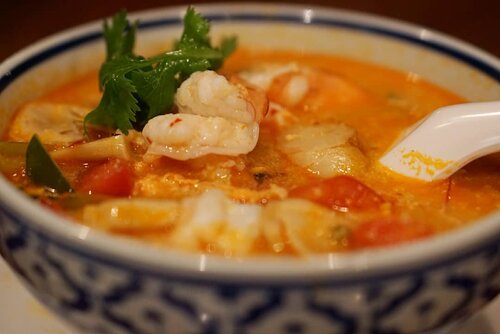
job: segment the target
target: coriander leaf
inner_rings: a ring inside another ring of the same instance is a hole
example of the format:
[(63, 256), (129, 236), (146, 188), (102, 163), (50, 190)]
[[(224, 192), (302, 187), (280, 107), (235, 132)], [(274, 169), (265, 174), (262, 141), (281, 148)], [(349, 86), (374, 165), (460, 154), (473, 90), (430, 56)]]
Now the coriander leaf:
[(106, 60), (116, 59), (125, 56), (133, 56), (133, 49), (135, 42), (135, 35), (137, 27), (137, 22), (130, 26), (127, 20), (127, 14), (125, 10), (122, 10), (114, 15), (110, 26), (107, 21), (104, 22), (103, 29), (103, 33), (105, 38), (107, 55)]
[(147, 72), (143, 71), (136, 71), (131, 73), (131, 76), (137, 88), (138, 95), (140, 96), (142, 101), (148, 106), (146, 110), (142, 110), (138, 120), (144, 123), (149, 119), (158, 115), (172, 107), (174, 100), (174, 95), (177, 88), (177, 82), (174, 76), (177, 74), (179, 66), (179, 61), (162, 61), (152, 70)]
[(212, 64), (207, 60), (209, 59), (200, 59), (198, 60), (193, 60), (189, 62), (184, 64), (184, 65), (180, 71), (179, 81), (180, 83), (185, 80), (192, 74), (195, 72), (208, 70), (209, 69), (213, 69)]
[(131, 72), (132, 77), (137, 89), (138, 94), (141, 98), (149, 107), (146, 119), (148, 120), (163, 113), (165, 110), (169, 110), (173, 107), (175, 93), (182, 80), (177, 79), (179, 73), (181, 78), (186, 78), (196, 71), (201, 71), (210, 68), (210, 63), (204, 58), (199, 59), (192, 57), (188, 60), (183, 59), (179, 60), (165, 60), (159, 63), (153, 70), (148, 72), (140, 71)]
[(148, 120), (163, 113), (171, 112), (176, 91), (180, 84), (194, 72), (211, 69), (216, 70), (221, 66), (225, 58), (234, 51), (236, 44), (236, 38), (223, 40), (220, 48), (211, 46), (209, 35), (209, 23), (190, 6), (184, 17), (184, 30), (173, 51), (165, 52), (149, 58), (145, 58), (133, 54), (133, 46), (137, 24), (130, 26), (126, 18), (126, 12), (119, 12), (114, 16), (110, 26), (105, 22), (104, 27), (104, 35), (106, 39), (107, 51), (107, 60), (101, 67), (99, 75), (100, 85), (103, 91), (103, 95), (97, 108), (87, 115), (84, 121), (85, 126), (89, 123), (121, 130), (126, 135), (131, 128), (141, 130)]
[(59, 192), (65, 192), (72, 191), (72, 188), (54, 161), (45, 149), (36, 135), (33, 136), (28, 144), (26, 151), (26, 170), (27, 174), (34, 183), (51, 188)]
[(190, 48), (203, 47), (210, 47), (210, 41), (208, 36), (209, 30), (209, 25), (207, 21), (191, 7), (188, 7), (184, 17), (184, 30), (180, 40), (177, 45), (178, 49)]
[(237, 39), (234, 35), (233, 37), (226, 38), (222, 40), (220, 47), (220, 49), (222, 53), (224, 58), (226, 58), (230, 55), (236, 50), (237, 46)]
[(211, 60), (211, 64), (214, 69), (217, 69), (221, 67), (223, 63), (224, 59), (234, 52), (237, 46), (237, 41), (236, 37), (231, 37), (229, 38), (223, 39), (219, 48), (218, 51), (220, 51), (222, 55), (222, 58), (219, 58)]
[(84, 122), (88, 122), (122, 130), (126, 134), (128, 134), (128, 129), (132, 128), (132, 123), (136, 120), (135, 116), (136, 112), (140, 110), (138, 101), (135, 96), (136, 89), (132, 81), (123, 75), (111, 76), (105, 82), (103, 96), (98, 106), (86, 116)]

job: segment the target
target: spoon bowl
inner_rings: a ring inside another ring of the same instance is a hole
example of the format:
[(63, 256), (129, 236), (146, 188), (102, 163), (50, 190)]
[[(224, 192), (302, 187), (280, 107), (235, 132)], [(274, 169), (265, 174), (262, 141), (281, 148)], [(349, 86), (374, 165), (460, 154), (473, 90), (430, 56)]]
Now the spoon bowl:
[(396, 143), (382, 157), (379, 162), (394, 172), (413, 178), (428, 182), (447, 178), (469, 162), (483, 156), (500, 151), (500, 101), (489, 102), (468, 103), (443, 107), (436, 110), (431, 114), (406, 131)]

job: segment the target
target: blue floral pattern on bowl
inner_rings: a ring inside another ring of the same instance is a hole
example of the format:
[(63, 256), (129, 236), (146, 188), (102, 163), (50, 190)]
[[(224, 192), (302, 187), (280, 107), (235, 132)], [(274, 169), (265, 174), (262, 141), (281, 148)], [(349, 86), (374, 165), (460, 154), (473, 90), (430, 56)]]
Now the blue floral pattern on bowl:
[(197, 281), (171, 275), (136, 271), (124, 264), (105, 261), (58, 243), (46, 236), (32, 231), (12, 217), (4, 216), (0, 231), (2, 255), (26, 282), (38, 298), (68, 321), (89, 333), (231, 333), (254, 334), (279, 333), (411, 333), (434, 329), (447, 323), (464, 319), (497, 295), (500, 291), (500, 244), (494, 244), (475, 254), (433, 269), (422, 271), (410, 271), (389, 279), (384, 277), (361, 282), (328, 285), (328, 281), (313, 287), (306, 282), (301, 284), (259, 285)]

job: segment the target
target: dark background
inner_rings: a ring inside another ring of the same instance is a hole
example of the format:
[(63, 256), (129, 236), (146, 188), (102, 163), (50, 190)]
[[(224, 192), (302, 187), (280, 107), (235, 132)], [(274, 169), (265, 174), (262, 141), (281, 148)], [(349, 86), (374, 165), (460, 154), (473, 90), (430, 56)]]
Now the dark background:
[[(500, 0), (330, 0), (318, 0), (310, 1), (287, 1), (289, 2), (322, 5), (326, 6), (367, 12), (407, 21), (443, 32), (464, 40), (500, 57)], [(0, 61), (22, 48), (41, 38), (72, 26), (108, 16), (120, 9), (125, 8), (130, 12), (148, 8), (184, 4), (195, 4), (203, 1), (154, 0), (16, 0), (0, 0)]]

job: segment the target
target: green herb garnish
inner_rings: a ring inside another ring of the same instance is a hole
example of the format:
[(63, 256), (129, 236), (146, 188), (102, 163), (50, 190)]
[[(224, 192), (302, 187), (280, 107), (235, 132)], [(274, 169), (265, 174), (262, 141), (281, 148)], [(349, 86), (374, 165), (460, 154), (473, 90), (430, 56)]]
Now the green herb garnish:
[(54, 161), (44, 147), (36, 135), (33, 136), (28, 144), (26, 151), (26, 170), (27, 174), (34, 183), (40, 185), (51, 188), (58, 192), (65, 192), (72, 191), (72, 188)]
[(107, 55), (106, 61), (101, 67), (99, 77), (103, 95), (98, 106), (84, 118), (85, 124), (90, 123), (120, 130), (127, 135), (129, 129), (141, 130), (148, 120), (163, 113), (171, 112), (174, 100), (175, 93), (181, 82), (194, 72), (211, 69), (216, 70), (221, 66), (225, 58), (234, 51), (236, 44), (236, 38), (224, 39), (219, 47), (212, 47), (208, 36), (209, 30), (209, 23), (190, 6), (184, 17), (184, 30), (180, 39), (175, 45), (175, 49), (149, 58), (144, 58), (133, 53), (137, 23), (131, 25), (127, 19), (124, 11), (115, 14), (110, 25), (104, 22), (104, 36), (106, 40)]

